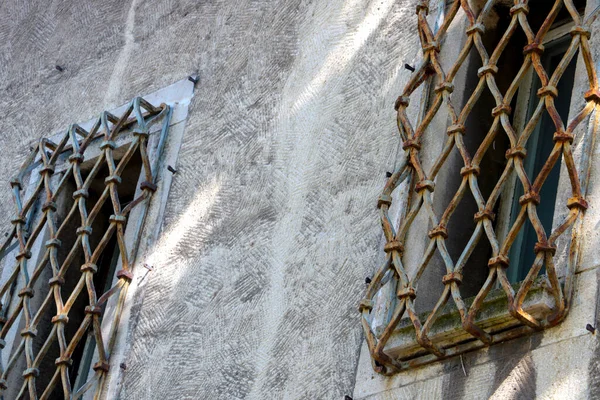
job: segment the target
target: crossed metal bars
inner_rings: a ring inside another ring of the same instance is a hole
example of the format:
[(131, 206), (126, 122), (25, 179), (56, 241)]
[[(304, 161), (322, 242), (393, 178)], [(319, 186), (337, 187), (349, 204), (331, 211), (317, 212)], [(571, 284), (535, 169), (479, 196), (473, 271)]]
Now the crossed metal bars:
[[(374, 276), (359, 309), (374, 369), (383, 374), (390, 374), (409, 367), (430, 362), (555, 325), (564, 319), (570, 307), (578, 252), (577, 237), (584, 213), (588, 206), (585, 197), (590, 170), (590, 160), (597, 133), (597, 123), (593, 121), (581, 159), (579, 172), (576, 166), (572, 149), (575, 128), (593, 113), (597, 114), (600, 98), (597, 76), (589, 44), (591, 33), (589, 28), (599, 14), (596, 9), (586, 20), (581, 17), (571, 0), (555, 0), (548, 15), (536, 33), (531, 29), (527, 17), (529, 11), (528, 0), (515, 0), (510, 12), (511, 22), (490, 56), (481, 41), (486, 29), (483, 22), (497, 1), (488, 0), (477, 16), (466, 0), (455, 0), (450, 4), (439, 30), (434, 33), (427, 20), (429, 1), (421, 0), (417, 5), (418, 31), (424, 58), (396, 101), (397, 123), (404, 151), (400, 165), (389, 178), (378, 201), (378, 206), (385, 239), (385, 261)], [(548, 236), (539, 220), (536, 207), (540, 202), (540, 189), (561, 155), (568, 173), (572, 194), (566, 205), (569, 212)], [(564, 126), (553, 101), (559, 96), (557, 85), (570, 62), (579, 50), (586, 69), (590, 88), (584, 95), (586, 105)], [(476, 227), (468, 243), (457, 261), (453, 261), (446, 247), (446, 241), (451, 233), (445, 227), (468, 189), (473, 196), (479, 210), (474, 216)], [(451, 297), (458, 310), (463, 329), (474, 338), (476, 344), (460, 348), (443, 348), (432, 341), (428, 335), (441, 309)], [(562, 60), (552, 75), (548, 76), (541, 63), (542, 43), (562, 7), (566, 8), (575, 25), (570, 32), (571, 42)], [(533, 224), (538, 240), (533, 250), (536, 256), (525, 279), (515, 292), (505, 272), (510, 264), (508, 252), (527, 219)], [(509, 313), (523, 325), (519, 329), (494, 334), (480, 327), (475, 321), (486, 297), (495, 286), (498, 281), (507, 297)], [(554, 146), (542, 169), (532, 182), (524, 169), (527, 141), (539, 122), (545, 109), (550, 115), (556, 130), (553, 136)], [(459, 286), (463, 278), (465, 264), (484, 233), (492, 248), (492, 256), (488, 263), (489, 271), (488, 277), (469, 307), (462, 298)], [(415, 311), (416, 288), (419, 280), (437, 250), (447, 270), (442, 279), (445, 289), (423, 323)], [(478, 186), (480, 162), (500, 131), (504, 132), (510, 141), (505, 168), (489, 197), (485, 200)], [(440, 217), (435, 214), (432, 199), (436, 178), (454, 147), (460, 152), (464, 165), (459, 172), (462, 178), (460, 186)], [(486, 87), (492, 93), (496, 105), (491, 111), (494, 120), (474, 156), (467, 151), (463, 137), (467, 132), (465, 122)], [(494, 215), (493, 211), (502, 191), (514, 171), (525, 193), (519, 200), (520, 210), (505, 239), (499, 240), (493, 226)], [(532, 67), (542, 85), (537, 94), (539, 101), (532, 115), (522, 132), (518, 133), (510, 122), (511, 103), (525, 76)], [(523, 50), (524, 62), (505, 94), (501, 94), (496, 83), (497, 63), (515, 31), (519, 28), (525, 33), (528, 43)], [(402, 261), (407, 233), (416, 216), (423, 208), (433, 229), (428, 232), (428, 244), (414, 275), (409, 276)], [(386, 345), (399, 322), (407, 314), (414, 326), (417, 343), (431, 355), (418, 362), (386, 354)], [(423, 138), (443, 103), (451, 120), (443, 148), (428, 172), (424, 170), (420, 157)], [(481, 57), (482, 65), (477, 74), (477, 86), (462, 109), (456, 110), (451, 101), (455, 78), (473, 47)], [(384, 283), (386, 273), (397, 281), (397, 298), (395, 307), (382, 333), (378, 336), (370, 325), (369, 316), (374, 305), (373, 299)], [(540, 320), (523, 310), (523, 303), (541, 269), (545, 264), (548, 290), (557, 305), (553, 314)], [(442, 41), (461, 8), (467, 20), (466, 40), (455, 62), (446, 74), (438, 60)], [(438, 82), (426, 113), (414, 128), (406, 112), (411, 95), (435, 75)], [(409, 209), (396, 230), (389, 214), (393, 191), (405, 180), (417, 194), (408, 193)], [(554, 262), (557, 239), (572, 226), (567, 265), (562, 286)]]
[[(71, 125), (58, 144), (43, 138), (31, 153), (11, 183), (16, 209), (12, 231), (0, 248), (2, 258), (17, 244), (16, 263), (8, 279), (0, 288), (1, 305), (0, 322), (0, 357), (8, 332), (20, 316), (24, 322), (24, 328), (20, 332), (19, 344), (6, 349), (14, 349), (6, 366), (0, 365), (0, 394), (19, 382), (7, 381), (7, 376), (17, 361), (24, 356), (27, 368), (22, 372), (23, 380), (17, 399), (28, 394), (31, 399), (48, 399), (60, 384), (65, 399), (78, 398), (97, 383), (94, 398), (99, 398), (109, 367), (110, 355), (116, 340), (117, 330), (127, 291), (133, 276), (132, 270), (149, 199), (155, 191), (159, 159), (165, 144), (171, 112), (169, 105), (154, 106), (139, 96), (131, 102), (120, 117), (104, 111), (89, 132), (77, 125)], [(74, 350), (89, 329), (93, 332), (98, 361), (92, 367), (94, 375), (75, 393), (68, 377)], [(97, 293), (92, 277), (98, 270), (97, 263), (115, 233), (121, 262), (121, 269), (116, 272), (117, 283), (105, 293)], [(121, 205), (118, 189), (123, 171), (136, 152), (140, 155), (143, 167), (140, 194), (127, 205)], [(49, 350), (57, 341), (61, 356), (55, 360), (56, 369), (43, 393), (37, 393), (36, 380), (40, 373), (39, 367)], [(66, 337), (65, 328), (69, 323), (69, 314), (77, 298), (86, 289), (89, 300), (83, 320), (71, 338)], [(113, 213), (109, 219), (109, 225), (97, 246), (92, 249), (90, 242), (92, 225), (106, 201), (111, 202)], [(74, 201), (64, 220), (58, 223), (56, 198), (66, 189), (68, 180), (74, 180), (77, 188), (72, 194)], [(37, 355), (32, 348), (42, 319), (53, 305), (57, 313), (51, 320), (52, 328)], [(31, 299), (44, 283), (37, 280), (49, 265), (52, 271), (48, 293), (37, 312), (31, 309)], [(59, 264), (58, 251), (63, 245), (61, 239), (78, 216), (81, 223), (76, 232), (77, 238), (63, 262)], [(138, 205), (142, 207), (140, 219), (135, 227), (134, 247), (127, 249), (124, 226), (131, 211)], [(93, 167), (84, 180), (81, 169), (90, 142), (102, 139), (100, 155), (93, 162)], [(104, 166), (108, 167), (108, 176), (104, 179), (105, 187), (96, 204), (88, 204), (90, 186)], [(41, 258), (31, 273), (28, 264), (34, 244), (45, 229), (49, 237)], [(73, 266), (80, 247), (86, 262), (80, 267), (80, 275), (73, 291), (67, 294), (61, 288), (67, 276), (78, 273)], [(117, 163), (112, 153), (117, 146), (115, 141), (125, 128), (131, 128), (133, 137), (121, 159)], [(149, 129), (161, 119), (162, 128), (155, 158), (151, 161), (148, 152)], [(102, 333), (101, 321), (104, 316), (103, 307), (112, 296), (118, 296), (108, 335)], [(24, 178), (35, 165), (41, 163), (39, 174), (32, 193), (25, 201), (22, 197)], [(69, 154), (68, 161), (71, 165), (59, 178), (57, 185), (50, 182), (62, 153)], [(34, 204), (42, 201), (40, 217)], [(17, 298), (10, 296), (17, 289)], [(5, 268), (11, 267), (7, 261)]]

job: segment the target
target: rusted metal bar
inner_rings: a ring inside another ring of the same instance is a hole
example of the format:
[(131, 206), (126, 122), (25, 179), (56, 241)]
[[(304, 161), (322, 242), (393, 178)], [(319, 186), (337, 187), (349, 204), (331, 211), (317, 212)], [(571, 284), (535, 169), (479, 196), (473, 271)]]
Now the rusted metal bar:
[[(592, 152), (596, 141), (600, 100), (597, 74), (589, 43), (591, 36), (590, 26), (600, 13), (598, 6), (585, 20), (578, 12), (572, 0), (553, 0), (548, 14), (536, 33), (530, 26), (528, 0), (514, 0), (508, 26), (492, 53), (488, 53), (483, 43), (486, 21), (496, 2), (489, 0), (477, 14), (466, 0), (454, 0), (432, 29), (427, 18), (431, 2), (420, 0), (416, 9), (423, 59), (413, 73), (396, 103), (398, 129), (403, 149), (401, 169), (390, 175), (377, 205), (385, 238), (386, 263), (375, 273), (360, 307), (364, 328), (375, 371), (386, 374), (441, 359), (555, 325), (564, 318), (570, 306), (578, 247), (578, 234), (584, 213), (588, 206), (586, 198)], [(567, 170), (573, 192), (566, 206), (569, 212), (552, 232), (546, 232), (538, 215), (541, 189), (553, 168), (562, 159)], [(563, 122), (554, 103), (559, 94), (557, 87), (568, 65), (579, 52), (586, 68), (590, 89), (583, 95), (586, 105), (569, 121)], [(509, 313), (522, 324), (518, 328), (500, 333), (489, 332), (477, 325), (476, 318), (489, 292), (499, 283), (507, 296)], [(446, 225), (467, 192), (475, 199), (478, 209), (474, 217), (475, 230), (456, 263), (450, 255), (445, 242), (453, 238)], [(442, 280), (445, 289), (424, 322), (415, 312), (414, 307), (419, 279), (436, 253), (441, 258), (447, 272)], [(512, 245), (528, 219), (537, 234), (537, 244), (530, 250), (537, 255), (525, 279), (515, 291), (505, 272), (511, 265), (508, 255)], [(550, 76), (541, 63), (542, 42), (561, 10), (565, 9), (573, 21), (570, 44), (561, 61)], [(460, 290), (465, 266), (476, 245), (485, 237), (492, 249), (488, 276), (474, 300), (467, 307)], [(442, 307), (452, 301), (460, 314), (463, 329), (473, 337), (472, 343), (442, 349), (428, 337)], [(524, 166), (527, 142), (545, 111), (554, 125), (554, 147), (537, 176), (528, 176)], [(457, 150), (465, 166), (460, 170), (461, 184), (439, 217), (434, 210), (432, 198), (438, 175), (452, 150)], [(516, 174), (525, 194), (519, 200), (520, 210), (506, 237), (501, 239), (494, 232), (494, 211), (512, 173)], [(512, 101), (525, 77), (531, 70), (539, 79), (542, 87), (537, 93), (539, 100), (529, 121), (519, 132), (510, 119)], [(479, 182), (487, 178), (479, 163), (500, 134), (505, 134), (511, 146), (506, 153), (507, 163), (490, 196), (486, 200), (479, 189)], [(493, 122), (473, 156), (466, 148), (464, 135), (478, 132), (467, 132), (466, 121), (486, 89), (491, 93), (495, 104), (491, 111)], [(408, 362), (402, 361), (402, 354), (392, 357), (386, 353), (386, 345), (400, 320), (407, 317), (412, 321), (417, 342), (430, 355)], [(367, 316), (372, 310), (384, 276), (392, 276), (397, 282), (397, 306), (382, 334), (374, 335)], [(506, 92), (499, 91), (495, 76), (499, 73), (498, 61), (518, 29), (525, 33), (524, 61)], [(416, 271), (409, 274), (404, 265), (404, 250), (412, 244), (407, 242), (407, 233), (418, 213), (425, 213), (433, 229), (428, 233), (426, 250)], [(539, 319), (524, 310), (523, 304), (542, 268), (546, 268), (547, 290), (557, 306), (553, 315)], [(467, 56), (474, 51), (479, 55), (483, 66), (477, 71), (477, 87), (460, 110), (452, 101), (455, 76), (466, 67)], [(443, 109), (450, 121), (444, 146), (428, 171), (422, 165), (423, 143), (434, 118)], [(454, 63), (446, 72), (441, 65), (439, 56), (449, 26), (460, 15), (468, 22), (465, 41)], [(413, 176), (417, 183), (405, 201), (411, 205), (397, 227), (392, 223), (389, 213), (393, 192), (401, 182), (400, 176)], [(572, 226), (568, 262), (563, 282), (559, 277), (554, 261), (557, 239)], [(591, 116), (593, 121), (585, 139), (588, 144), (578, 166), (575, 161), (572, 146), (576, 128)], [(424, 111), (414, 125), (407, 113), (409, 103), (418, 87), (423, 87)], [(433, 76), (437, 83), (430, 98), (428, 86)]]
[[(4, 295), (1, 307), (3, 313), (0, 322), (0, 357), (2, 351), (10, 352), (9, 361), (4, 369), (0, 364), (0, 395), (9, 388), (20, 391), (19, 397), (26, 394), (31, 398), (47, 399), (57, 390), (61, 390), (65, 398), (78, 398), (103, 380), (108, 371), (110, 357), (127, 287), (132, 278), (132, 270), (146, 213), (147, 201), (156, 190), (158, 161), (164, 148), (172, 109), (164, 103), (156, 107), (142, 98), (136, 98), (119, 117), (104, 111), (89, 133), (77, 125), (72, 125), (57, 142), (42, 139), (11, 182), (16, 212), (13, 222), (14, 228), (0, 248), (2, 258), (14, 247), (18, 248), (16, 263), (6, 262), (5, 268), (11, 268), (12, 272), (0, 288), (0, 295)], [(73, 353), (88, 331), (92, 332), (99, 361), (93, 367), (95, 373), (74, 395), (69, 376)], [(97, 293), (92, 279), (98, 268), (97, 264), (111, 239), (115, 234), (121, 257), (121, 268), (116, 274), (119, 283), (105, 293)], [(137, 152), (140, 156), (143, 166), (140, 178), (142, 196), (125, 206), (120, 202), (118, 186), (126, 166)], [(51, 346), (59, 345), (60, 357), (53, 362), (56, 367), (47, 386), (40, 391), (36, 386), (36, 379), (40, 373), (40, 366)], [(93, 249), (90, 240), (93, 224), (101, 209), (107, 203), (113, 208), (108, 227), (98, 244)], [(83, 319), (72, 336), (67, 336), (66, 330), (75, 300), (83, 292), (89, 300)], [(66, 188), (68, 179), (74, 180), (76, 190), (71, 194), (75, 202), (62, 221), (58, 221), (56, 198)], [(119, 301), (113, 316), (113, 328), (109, 337), (104, 337), (100, 325), (104, 312), (102, 305), (112, 296), (119, 296)], [(42, 284), (37, 280), (48, 266), (52, 272), (52, 278), (47, 284), (50, 290), (38, 309), (33, 311), (30, 299), (35, 296), (34, 288)], [(39, 351), (34, 351), (33, 342), (43, 317), (54, 311), (52, 328)], [(108, 169), (104, 190), (95, 204), (88, 204), (90, 186), (104, 166)], [(68, 250), (66, 258), (59, 264), (58, 251), (67, 244), (64, 239), (67, 228), (78, 216), (80, 220), (77, 238)], [(85, 178), (81, 168), (91, 141), (102, 138), (101, 151)], [(131, 210), (143, 203), (142, 217), (135, 224), (133, 246), (125, 241), (125, 225)], [(133, 128), (133, 138), (118, 161), (114, 157), (115, 141), (125, 128)], [(49, 238), (44, 245), (46, 249), (33, 269), (28, 266), (34, 244), (44, 231)], [(150, 127), (160, 121), (162, 125), (158, 146), (151, 161), (147, 150)], [(25, 323), (17, 346), (4, 346), (7, 334), (19, 319)], [(6, 380), (19, 359), (25, 359), (26, 369), (22, 371), (23, 382)], [(72, 153), (66, 162), (72, 165), (59, 176), (54, 174), (60, 155), (68, 150)], [(62, 287), (67, 276), (80, 276), (75, 287), (66, 294)], [(24, 192), (22, 182), (27, 174), (33, 174), (31, 179), (37, 183)], [(76, 265), (78, 249), (83, 253), (84, 264)], [(16, 285), (18, 300), (10, 294)], [(133, 111), (135, 118), (128, 117)]]

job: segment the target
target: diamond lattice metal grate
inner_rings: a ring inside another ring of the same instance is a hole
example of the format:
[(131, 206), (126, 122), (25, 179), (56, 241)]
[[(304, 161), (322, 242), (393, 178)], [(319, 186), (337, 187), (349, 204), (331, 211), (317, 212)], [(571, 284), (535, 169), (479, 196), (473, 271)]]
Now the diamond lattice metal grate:
[[(438, 31), (434, 33), (427, 20), (429, 1), (420, 1), (417, 6), (418, 29), (424, 60), (413, 74), (395, 105), (399, 132), (404, 151), (400, 165), (389, 178), (378, 203), (385, 239), (385, 262), (375, 274), (359, 307), (374, 370), (386, 374), (437, 360), (555, 325), (564, 319), (570, 305), (578, 252), (577, 235), (587, 204), (585, 200), (592, 148), (596, 138), (597, 124), (593, 121), (600, 102), (597, 77), (589, 42), (591, 35), (589, 28), (596, 18), (597, 11), (585, 19), (580, 16), (572, 0), (555, 0), (539, 31), (533, 32), (528, 20), (528, 0), (516, 0), (510, 11), (510, 23), (493, 52), (489, 55), (483, 43), (485, 33), (484, 20), (497, 1), (488, 0), (477, 15), (466, 0), (455, 0), (450, 4)], [(570, 180), (571, 197), (562, 207), (569, 208), (566, 217), (550, 232), (545, 231), (538, 217), (539, 193), (549, 173), (562, 158)], [(589, 90), (584, 94), (585, 104), (570, 121), (562, 121), (553, 102), (559, 95), (557, 85), (569, 63), (579, 53), (587, 72)], [(458, 260), (452, 260), (445, 244), (452, 233), (447, 230), (447, 224), (463, 195), (471, 193), (479, 208), (474, 217), (475, 231)], [(539, 59), (544, 49), (541, 44), (563, 6), (574, 22), (570, 45), (559, 65), (550, 77)], [(511, 245), (528, 219), (535, 229), (538, 242), (533, 250), (537, 256), (524, 281), (515, 290), (505, 271), (512, 266), (508, 256)], [(484, 301), (498, 281), (508, 300), (508, 312), (521, 323), (520, 328), (502, 332), (492, 332), (479, 326), (475, 321)], [(471, 304), (464, 302), (460, 287), (469, 255), (480, 240), (488, 240), (493, 254), (488, 263), (489, 275)], [(418, 299), (417, 283), (436, 251), (443, 261), (446, 271), (442, 279), (444, 290), (432, 311), (423, 319), (415, 311), (415, 303)], [(551, 116), (556, 132), (543, 132), (543, 138), (554, 141), (554, 148), (538, 176), (527, 176), (524, 167), (527, 140), (539, 122), (544, 110)], [(489, 197), (484, 199), (478, 186), (481, 179), (480, 162), (497, 135), (506, 135), (510, 142), (505, 169)], [(439, 316), (439, 310), (452, 301), (459, 312), (462, 327), (472, 338), (471, 344), (451, 347), (438, 345), (429, 336), (431, 328)], [(432, 198), (436, 178), (451, 151), (460, 152), (464, 165), (459, 172), (462, 182), (452, 199), (448, 199), (443, 215), (435, 215)], [(463, 135), (476, 134), (465, 129), (465, 123), (484, 90), (489, 90), (494, 97), (493, 123), (475, 154), (468, 154)], [(540, 101), (524, 129), (518, 131), (510, 122), (511, 103), (527, 73), (533, 69), (543, 87), (536, 93)], [(513, 172), (526, 193), (519, 199), (520, 211), (505, 238), (499, 238), (494, 229), (494, 209)], [(502, 94), (497, 85), (498, 62), (510, 39), (519, 28), (527, 37), (522, 66), (506, 92)], [(407, 234), (418, 213), (425, 213), (432, 227), (425, 239), (428, 244), (417, 268), (408, 274), (403, 251), (412, 244), (407, 241)], [(416, 341), (429, 355), (413, 361), (404, 354), (389, 353), (386, 345), (403, 317), (409, 317), (415, 332)], [(470, 51), (477, 51), (483, 66), (477, 72), (477, 87), (460, 110), (452, 102), (455, 76), (465, 67)], [(555, 302), (555, 311), (542, 320), (523, 310), (523, 303), (542, 267), (546, 268), (546, 289)], [(451, 122), (444, 135), (445, 144), (429, 171), (422, 166), (424, 135), (440, 135), (431, 127), (433, 119), (443, 106)], [(375, 332), (369, 321), (375, 298), (390, 274), (397, 288), (395, 303), (382, 332)], [(445, 72), (440, 62), (440, 54), (451, 23), (462, 16), (468, 20), (464, 43), (453, 65)], [(429, 107), (420, 121), (411, 121), (406, 110), (413, 94), (433, 76), (438, 80)], [(393, 191), (404, 181), (411, 187), (405, 204), (411, 204), (405, 216), (396, 227), (389, 214)], [(554, 261), (557, 240), (567, 232), (571, 234), (564, 277), (559, 275)], [(576, 165), (572, 145), (577, 127), (587, 119), (590, 125), (580, 162)]]
[[(1, 248), (6, 279), (0, 288), (2, 298), (0, 344), (2, 351), (0, 359), (9, 360), (1, 369), (0, 388), (3, 394), (20, 398), (43, 399), (61, 397), (68, 399), (80, 398), (86, 391), (95, 392), (94, 399), (99, 396), (107, 373), (127, 290), (133, 277), (133, 264), (149, 199), (156, 188), (158, 161), (165, 144), (171, 111), (168, 105), (154, 106), (142, 98), (135, 98), (119, 117), (104, 111), (89, 131), (73, 124), (56, 142), (42, 138), (11, 183), (16, 209), (12, 230)], [(86, 334), (94, 335), (95, 343), (95, 361), (91, 377), (77, 389), (70, 380), (73, 353)], [(94, 274), (98, 273), (98, 261), (106, 250), (107, 244), (115, 234), (119, 258), (114, 285), (105, 292), (94, 286)], [(119, 189), (123, 172), (134, 155), (142, 161), (140, 183), (133, 201), (121, 204)], [(91, 227), (103, 207), (109, 205), (112, 210), (108, 226), (95, 248), (90, 243)], [(73, 336), (67, 333), (73, 305), (79, 296), (87, 297), (84, 317), (80, 325), (71, 329)], [(89, 204), (89, 187), (105, 170), (104, 187), (95, 203)], [(52, 346), (58, 346), (60, 356), (51, 362), (52, 368), (42, 371), (46, 385), (41, 385), (40, 365), (44, 363)], [(72, 205), (67, 209), (63, 221), (58, 218), (57, 197), (72, 194)], [(133, 209), (137, 212), (133, 242), (126, 239), (124, 226)], [(102, 330), (101, 320), (106, 316), (106, 305), (109, 300), (116, 302), (110, 316), (112, 321), (108, 330)], [(77, 228), (73, 246), (63, 250), (67, 233), (74, 223)], [(73, 278), (73, 273), (77, 283), (71, 292), (63, 290), (66, 276)], [(40, 338), (37, 331), (44, 323), (53, 325), (46, 337)], [(88, 149), (100, 142), (98, 154), (88, 159)], [(49, 267), (52, 277), (47, 283), (39, 279)], [(76, 190), (72, 193), (66, 193), (68, 181), (75, 182)], [(81, 166), (85, 161), (93, 164), (90, 170), (83, 174)], [(33, 308), (34, 298), (45, 295), (38, 308)], [(150, 156), (148, 145), (150, 139), (157, 144)], [(80, 266), (75, 255), (83, 253), (85, 262)], [(37, 263), (32, 257), (37, 245), (40, 249)], [(67, 256), (59, 263), (59, 251), (65, 251)], [(29, 177), (29, 190), (24, 190), (24, 180)], [(17, 365), (25, 363), (25, 369), (14, 371)], [(16, 253), (16, 262), (6, 255)], [(125, 133), (130, 136), (127, 142), (122, 140)], [(114, 154), (117, 150), (122, 151), (117, 159)], [(53, 315), (50, 322), (46, 320), (48, 315)], [(12, 339), (6, 337), (16, 331)]]

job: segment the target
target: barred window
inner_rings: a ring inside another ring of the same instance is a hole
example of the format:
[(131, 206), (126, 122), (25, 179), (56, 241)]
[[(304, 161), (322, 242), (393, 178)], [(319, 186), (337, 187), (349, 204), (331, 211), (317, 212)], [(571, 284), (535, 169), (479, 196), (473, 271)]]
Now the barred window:
[[(527, 142), (526, 149), (528, 156), (524, 160), (523, 166), (528, 176), (538, 176), (552, 151), (554, 142), (549, 140), (544, 140), (542, 132), (553, 131), (553, 120), (546, 111), (536, 126)], [(568, 49), (571, 39), (569, 32), (574, 26), (572, 21), (561, 20), (556, 23), (543, 40), (542, 45), (546, 48), (539, 59), (545, 71), (551, 76), (559, 65)], [(534, 263), (535, 253), (531, 251), (537, 241), (537, 235), (533, 226), (527, 223), (519, 233), (510, 250), (509, 259), (514, 260), (516, 267), (506, 271), (511, 282), (519, 282), (526, 278), (529, 267)], [(537, 104), (537, 92), (542, 87), (538, 76), (530, 73), (523, 81), (521, 88), (515, 98), (517, 106), (521, 112), (515, 114), (514, 125), (522, 130), (534, 114)], [(540, 198), (544, 199), (537, 210), (541, 224), (546, 232), (551, 232), (560, 175), (560, 165), (558, 161), (551, 170), (544, 184), (540, 190)], [(568, 121), (570, 102), (575, 77), (576, 61), (576, 55), (567, 66), (556, 87), (560, 96), (556, 97), (554, 101), (556, 109), (562, 121)], [(507, 196), (500, 201), (511, 206), (511, 215), (510, 222), (514, 223), (519, 211), (520, 206), (518, 200), (523, 194), (523, 185), (513, 185), (504, 193), (513, 194), (511, 205)]]
[[(114, 352), (127, 293), (137, 270), (138, 252), (142, 238), (149, 242), (147, 230), (155, 232), (160, 222), (151, 220), (161, 206), (150, 202), (154, 197), (165, 198), (170, 181), (165, 177), (166, 160), (175, 161), (183, 129), (178, 127), (175, 137), (171, 132), (174, 112), (178, 120), (184, 118), (177, 101), (172, 101), (183, 86), (179, 82), (148, 98), (137, 97), (127, 105), (111, 112), (106, 111), (89, 123), (72, 125), (64, 132), (39, 141), (11, 182), (16, 211), (10, 231), (0, 249), (2, 268), (0, 292), (1, 299), (0, 328), (0, 390), (3, 398), (80, 398), (86, 393), (99, 397), (106, 383)], [(153, 103), (157, 98), (163, 99), (166, 103)], [(148, 213), (153, 213), (145, 228)], [(186, 80), (183, 85), (194, 85)]]
[[(385, 238), (385, 261), (372, 278), (359, 308), (374, 369), (385, 375), (554, 326), (564, 319), (570, 306), (578, 252), (577, 233), (588, 204), (585, 197), (596, 128), (595, 119), (600, 96), (594, 62), (590, 50), (590, 25), (596, 20), (596, 10), (585, 17), (585, 1), (563, 0), (548, 1), (532, 0), (466, 2), (455, 0), (428, 20), (429, 1), (420, 1), (417, 6), (418, 31), (423, 56), (396, 103), (398, 129), (404, 150), (377, 203)], [(588, 87), (582, 97), (572, 90), (577, 77)], [(566, 263), (556, 263), (556, 252), (565, 254)]]

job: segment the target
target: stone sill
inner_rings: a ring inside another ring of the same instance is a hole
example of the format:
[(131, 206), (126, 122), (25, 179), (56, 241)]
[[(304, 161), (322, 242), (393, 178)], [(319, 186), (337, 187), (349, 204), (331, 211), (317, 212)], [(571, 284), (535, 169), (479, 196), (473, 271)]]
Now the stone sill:
[[(428, 337), (437, 345), (446, 350), (448, 357), (486, 346), (485, 344), (472, 336), (463, 329), (459, 313), (451, 299), (447, 305), (439, 311), (439, 316), (431, 328)], [(533, 331), (508, 313), (508, 301), (503, 289), (499, 288), (490, 292), (484, 302), (475, 322), (489, 333), (495, 335), (495, 342), (524, 335)], [(419, 345), (416, 340), (414, 327), (408, 317), (402, 320), (392, 335), (385, 349), (386, 354), (401, 361), (407, 362), (415, 366), (429, 363), (438, 359)], [(523, 304), (523, 309), (538, 319), (542, 319), (548, 316), (554, 309), (555, 303), (553, 297), (547, 293), (544, 287), (545, 277), (540, 277), (534, 282)], [(418, 316), (423, 323), (426, 319), (430, 312), (425, 312)], [(474, 298), (465, 299), (466, 306), (470, 307)], [(515, 283), (512, 288), (517, 291), (521, 283)]]

